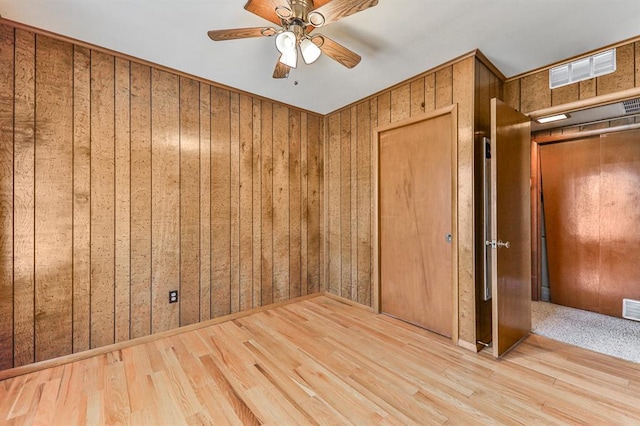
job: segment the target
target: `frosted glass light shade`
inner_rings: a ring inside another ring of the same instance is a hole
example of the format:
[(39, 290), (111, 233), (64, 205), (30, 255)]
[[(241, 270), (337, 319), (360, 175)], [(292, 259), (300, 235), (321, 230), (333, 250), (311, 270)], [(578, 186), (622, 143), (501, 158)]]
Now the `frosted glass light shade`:
[(311, 40), (306, 38), (301, 41), (300, 46), (301, 51), (303, 59), (306, 64), (311, 64), (317, 60), (321, 54), (321, 49), (314, 44)]
[(280, 62), (292, 68), (296, 68), (297, 64), (297, 60), (298, 54), (296, 47), (294, 45), (293, 49), (289, 49), (288, 51), (282, 53), (281, 58), (280, 56), (279, 62)]
[(275, 42), (277, 50), (281, 53), (284, 54), (291, 50), (295, 50), (297, 41), (294, 33), (290, 31), (286, 31), (279, 34), (276, 38)]

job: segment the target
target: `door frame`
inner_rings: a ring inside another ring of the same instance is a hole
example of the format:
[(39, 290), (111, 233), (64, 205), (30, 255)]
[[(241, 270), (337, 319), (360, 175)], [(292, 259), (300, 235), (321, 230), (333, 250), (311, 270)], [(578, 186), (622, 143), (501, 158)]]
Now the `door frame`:
[(454, 344), (458, 343), (459, 330), (458, 275), (458, 226), (457, 187), (458, 163), (457, 159), (458, 135), (458, 103), (430, 112), (378, 127), (373, 130), (373, 185), (372, 241), (373, 245), (372, 306), (376, 314), (381, 313), (380, 281), (380, 207), (379, 198), (380, 190), (379, 186), (380, 162), (379, 154), (380, 142), (380, 134), (387, 131), (403, 127), (442, 116), (451, 115), (452, 131), (451, 158), (451, 187), (452, 259), (452, 308), (453, 313), (451, 338)]
[[(583, 137), (593, 136), (611, 132), (639, 128), (640, 124), (627, 125), (573, 133), (534, 137), (532, 130), (531, 151), (531, 197), (532, 267), (531, 295), (534, 302), (540, 300), (542, 288), (542, 251), (540, 246), (542, 233), (541, 214), (541, 174), (539, 156), (540, 145), (547, 143), (557, 143)], [(581, 100), (537, 110), (527, 113), (532, 121), (538, 118), (563, 113), (570, 113), (576, 111), (615, 103), (640, 97), (640, 87), (639, 87)], [(553, 130), (563, 129), (561, 126)]]

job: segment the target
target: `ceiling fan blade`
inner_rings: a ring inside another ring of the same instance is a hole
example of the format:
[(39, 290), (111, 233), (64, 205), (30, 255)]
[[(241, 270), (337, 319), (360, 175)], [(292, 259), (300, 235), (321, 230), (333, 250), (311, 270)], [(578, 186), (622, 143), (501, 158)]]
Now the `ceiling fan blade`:
[(273, 75), (273, 78), (286, 78), (290, 75), (289, 74), (291, 68), (288, 66), (280, 62), (279, 57), (275, 67)]
[(288, 7), (290, 10), (291, 6), (287, 0), (248, 0), (247, 4), (243, 7), (248, 11), (254, 14), (272, 22), (278, 25), (282, 24), (280, 17), (275, 13), (275, 9), (279, 6)]
[(221, 41), (248, 38), (267, 36), (275, 34), (276, 30), (270, 27), (255, 27), (253, 28), (238, 28), (234, 29), (212, 30), (207, 33), (210, 38), (215, 41)]
[(326, 55), (348, 68), (354, 68), (361, 60), (361, 56), (323, 35), (317, 35), (311, 39), (322, 51)]
[(324, 18), (324, 25), (334, 22), (340, 19), (354, 14), (377, 5), (379, 0), (333, 0), (313, 10), (312, 13), (315, 12), (320, 13)]

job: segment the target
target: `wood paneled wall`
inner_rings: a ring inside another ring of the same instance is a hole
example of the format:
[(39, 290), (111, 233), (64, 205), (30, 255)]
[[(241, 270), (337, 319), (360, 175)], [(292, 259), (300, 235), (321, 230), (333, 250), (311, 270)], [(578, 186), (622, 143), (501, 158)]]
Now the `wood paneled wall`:
[[(323, 117), (94, 49), (0, 22), (0, 370), (134, 338), (322, 290)], [(179, 290), (180, 303), (169, 304), (168, 291)]]
[[(372, 162), (373, 130), (377, 127), (458, 103), (458, 215), (459, 339), (474, 345), (476, 341), (476, 308), (474, 266), (474, 129), (475, 125), (474, 108), (480, 107), (489, 112), (489, 96), (502, 95), (502, 82), (473, 55), (468, 55), (348, 107), (330, 114), (325, 118), (326, 138), (325, 152), (326, 215), (326, 238), (325, 242), (327, 291), (370, 306), (372, 302), (372, 203), (372, 175), (375, 166)], [(483, 89), (476, 95), (476, 84)]]
[(549, 67), (522, 76), (509, 79), (505, 84), (505, 102), (512, 107), (526, 113), (553, 106), (560, 105), (575, 101), (616, 92), (640, 86), (640, 41), (622, 44), (617, 47), (617, 69), (614, 73), (561, 87), (553, 90), (549, 88)]

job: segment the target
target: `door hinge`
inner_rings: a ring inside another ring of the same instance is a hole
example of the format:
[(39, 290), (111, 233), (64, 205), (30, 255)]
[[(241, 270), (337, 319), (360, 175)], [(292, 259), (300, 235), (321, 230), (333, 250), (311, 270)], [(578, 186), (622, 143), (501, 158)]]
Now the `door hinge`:
[(489, 240), (485, 241), (485, 246), (489, 246), (493, 249), (504, 248), (510, 248), (510, 242), (508, 241), (504, 242), (500, 240)]

